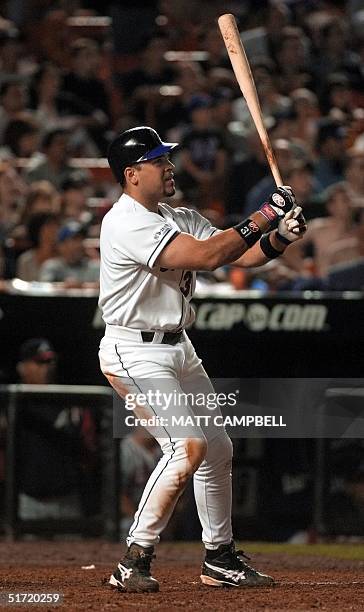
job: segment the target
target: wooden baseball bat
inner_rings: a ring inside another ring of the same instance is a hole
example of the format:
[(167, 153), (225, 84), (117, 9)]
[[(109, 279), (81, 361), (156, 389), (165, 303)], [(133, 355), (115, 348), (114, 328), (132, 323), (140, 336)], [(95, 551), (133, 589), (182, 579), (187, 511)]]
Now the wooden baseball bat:
[(224, 14), (218, 18), (218, 23), (238, 84), (245, 99), (263, 146), (265, 154), (277, 187), (283, 185), (281, 176), (263, 120), (262, 112), (250, 66), (240, 37), (235, 18), (232, 14)]

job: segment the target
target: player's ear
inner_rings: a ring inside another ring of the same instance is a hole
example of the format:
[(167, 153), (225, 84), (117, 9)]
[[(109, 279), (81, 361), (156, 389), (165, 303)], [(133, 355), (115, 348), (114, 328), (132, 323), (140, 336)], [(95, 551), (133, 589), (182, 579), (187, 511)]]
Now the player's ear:
[(134, 185), (138, 184), (137, 183), (137, 173), (135, 167), (131, 166), (125, 168), (124, 173), (126, 180)]

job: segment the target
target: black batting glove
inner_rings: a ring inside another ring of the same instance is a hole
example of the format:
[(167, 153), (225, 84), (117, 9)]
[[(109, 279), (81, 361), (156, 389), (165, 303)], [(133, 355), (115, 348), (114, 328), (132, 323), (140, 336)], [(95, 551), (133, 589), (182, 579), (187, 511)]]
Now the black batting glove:
[(270, 196), (268, 202), (264, 203), (259, 209), (259, 211), (272, 225), (276, 225), (280, 218), (284, 217), (286, 213), (296, 206), (296, 200), (292, 188), (289, 186), (283, 186), (277, 188)]

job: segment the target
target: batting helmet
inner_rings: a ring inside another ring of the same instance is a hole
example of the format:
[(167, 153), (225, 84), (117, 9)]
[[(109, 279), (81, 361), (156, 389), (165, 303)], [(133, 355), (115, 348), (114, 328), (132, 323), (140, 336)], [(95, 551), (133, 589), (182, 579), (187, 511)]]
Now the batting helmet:
[(151, 160), (164, 155), (168, 153), (179, 144), (177, 143), (169, 143), (163, 142), (155, 130), (146, 126), (141, 126), (124, 131), (118, 135), (111, 143), (108, 150), (108, 162), (113, 173), (118, 182), (122, 183), (124, 179), (124, 172), (125, 168), (133, 164)]

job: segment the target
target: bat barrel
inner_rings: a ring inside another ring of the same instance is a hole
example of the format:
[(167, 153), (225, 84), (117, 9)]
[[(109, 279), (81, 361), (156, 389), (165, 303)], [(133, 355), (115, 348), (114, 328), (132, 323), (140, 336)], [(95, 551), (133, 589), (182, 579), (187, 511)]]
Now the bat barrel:
[(218, 23), (232, 66), (234, 73), (255, 125), (262, 143), (268, 163), (277, 186), (283, 185), (283, 183), (270, 141), (264, 123), (263, 116), (255, 84), (249, 64), (236, 22), (235, 17), (231, 14), (223, 14), (218, 19)]

